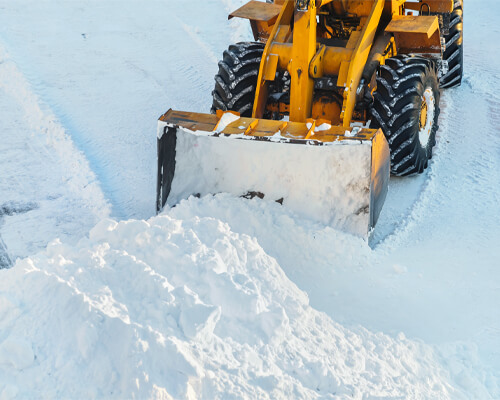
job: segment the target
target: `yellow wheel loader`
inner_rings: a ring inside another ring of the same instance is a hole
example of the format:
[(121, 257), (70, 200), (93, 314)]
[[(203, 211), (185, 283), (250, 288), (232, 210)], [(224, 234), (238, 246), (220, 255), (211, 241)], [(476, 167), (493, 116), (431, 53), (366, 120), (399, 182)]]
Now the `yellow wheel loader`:
[(170, 110), (160, 117), (158, 127), (157, 212), (167, 204), (172, 206), (187, 197), (226, 192), (245, 197), (258, 197), (287, 206), (300, 215), (366, 238), (376, 223), (386, 196), (390, 173), (402, 176), (423, 172), (431, 156), (438, 127), (440, 84), (451, 87), (460, 84), (462, 71), (462, 0), (278, 0), (264, 2), (252, 0), (229, 15), (249, 20), (255, 41), (233, 44), (224, 52), (215, 81), (211, 114)]

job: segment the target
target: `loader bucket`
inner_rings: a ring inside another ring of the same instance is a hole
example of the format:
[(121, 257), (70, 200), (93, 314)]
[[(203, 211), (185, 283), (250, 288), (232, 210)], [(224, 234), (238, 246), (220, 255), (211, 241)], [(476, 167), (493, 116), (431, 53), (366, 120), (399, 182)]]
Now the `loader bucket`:
[(191, 195), (200, 196), (225, 192), (244, 197), (257, 196), (269, 201), (275, 201), (293, 210), (299, 215), (362, 237), (367, 237), (377, 220), (387, 193), (390, 166), (388, 145), (381, 130), (331, 126), (313, 121), (302, 123), (238, 117), (230, 112), (213, 115), (170, 110), (160, 118), (158, 126), (158, 157), (157, 212), (166, 204), (172, 206)]

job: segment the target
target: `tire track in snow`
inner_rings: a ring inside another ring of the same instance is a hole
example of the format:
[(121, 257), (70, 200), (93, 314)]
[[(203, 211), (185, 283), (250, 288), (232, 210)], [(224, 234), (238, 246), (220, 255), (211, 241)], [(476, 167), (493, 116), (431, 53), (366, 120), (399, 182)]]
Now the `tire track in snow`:
[[(429, 167), (424, 174), (425, 178), (412, 206), (408, 210), (407, 214), (398, 216), (395, 220), (399, 221), (395, 229), (376, 243), (374, 248), (382, 252), (391, 251), (412, 240), (414, 233), (433, 207), (444, 204), (454, 204), (457, 200), (456, 187), (464, 185), (475, 191), (476, 195), (471, 197), (469, 206), (479, 211), (481, 207), (478, 202), (483, 202), (482, 206), (491, 208), (500, 202), (500, 194), (491, 190), (500, 179), (498, 175), (500, 147), (498, 139), (500, 120), (498, 113), (500, 106), (500, 96), (493, 88), (498, 87), (500, 80), (494, 71), (483, 65), (465, 60), (466, 68), (462, 84), (459, 88), (442, 90), (441, 111), (437, 136), (437, 141)], [(413, 185), (409, 182), (407, 189), (415, 190), (418, 185)], [(476, 113), (470, 112), (471, 104), (475, 105)], [(493, 77), (493, 81), (485, 81), (484, 77)], [(418, 177), (402, 178), (411, 181)], [(468, 194), (465, 190), (464, 197)]]
[(386, 201), (374, 233), (374, 239), (370, 246), (378, 252), (384, 253), (394, 250), (410, 239), (413, 229), (419, 225), (423, 215), (431, 202), (438, 185), (435, 181), (438, 173), (440, 161), (442, 157), (441, 153), (447, 153), (446, 147), (449, 142), (448, 133), (449, 107), (453, 108), (452, 99), (442, 92), (440, 108), (439, 127), (436, 138), (436, 144), (433, 150), (433, 156), (427, 169), (420, 175), (405, 177), (391, 177)]
[[(179, 27), (172, 30), (178, 31), (182, 29), (190, 40), (193, 46), (189, 46), (190, 60), (180, 65), (179, 76), (186, 75), (191, 83), (206, 100), (201, 104), (202, 108), (198, 108), (198, 112), (208, 112), (212, 103), (212, 92), (214, 85), (214, 77), (218, 68), (218, 63), (222, 58), (223, 51), (227, 49), (231, 44), (242, 41), (253, 41), (249, 21), (236, 18), (228, 21), (226, 17), (230, 12), (234, 11), (246, 2), (246, 0), (216, 0), (211, 8), (219, 11), (222, 7), (224, 12), (216, 11), (211, 17), (213, 23), (209, 25), (205, 17), (202, 21), (190, 19), (188, 23), (182, 16), (186, 12), (173, 12), (173, 20)], [(176, 46), (176, 51), (172, 51), (173, 54), (182, 54), (183, 50)], [(217, 41), (214, 37), (221, 35), (225, 39)], [(213, 24), (219, 24), (215, 29)], [(195, 51), (191, 49), (200, 49), (201, 51)], [(200, 65), (205, 67), (200, 69)]]
[[(217, 70), (217, 53), (223, 54), (218, 47), (219, 38), (231, 34), (227, 26), (213, 21), (226, 21), (226, 15), (215, 2), (208, 16), (196, 12), (186, 24), (181, 19), (187, 10), (199, 10), (199, 5), (184, 5), (157, 3), (147, 10), (138, 2), (131, 2), (119, 10), (115, 10), (105, 26), (99, 23), (102, 12), (113, 7), (104, 4), (81, 8), (81, 16), (75, 21), (71, 6), (36, 5), (32, 14), (39, 12), (49, 14), (45, 24), (30, 20), (14, 30), (8, 29), (3, 33), (21, 69), (34, 91), (49, 107), (79, 150), (83, 152), (113, 208), (114, 218), (146, 218), (154, 214), (155, 143), (156, 119), (169, 108), (206, 112), (210, 111), (213, 77)], [(65, 35), (55, 35), (48, 27), (60, 19), (66, 20), (58, 27), (65, 30)], [(12, 8), (6, 20), (25, 17), (30, 18), (30, 14)], [(23, 27), (28, 24), (36, 39), (27, 42)], [(57, 63), (53, 60), (66, 56), (69, 48), (74, 56)], [(169, 16), (166, 24), (165, 14)]]
[[(0, 269), (3, 269), (8, 268), (12, 265), (12, 261), (10, 256), (6, 245), (0, 233)], [(0, 229), (2, 225), (2, 220), (0, 218)]]
[[(426, 179), (412, 206), (394, 231), (378, 243), (375, 247), (378, 251), (388, 251), (393, 250), (412, 240), (415, 231), (434, 206), (453, 202), (456, 195), (453, 190), (460, 181), (459, 174), (451, 171), (462, 172), (462, 181), (474, 186), (479, 192), (484, 190), (483, 182), (491, 175), (491, 161), (470, 156), (475, 161), (470, 161), (465, 165), (461, 165), (456, 160), (460, 154), (466, 154), (474, 149), (475, 141), (466, 139), (467, 132), (461, 133), (465, 130), (470, 130), (475, 123), (469, 123), (464, 126), (464, 120), (455, 118), (459, 115), (463, 115), (466, 99), (470, 98), (464, 92), (470, 92), (466, 80), (461, 88), (445, 90), (442, 94), (441, 114), (439, 122), (440, 128), (438, 132), (437, 141), (429, 167), (425, 173)], [(482, 96), (477, 96), (480, 103)]]
[[(30, 102), (29, 107), (38, 107), (36, 112), (46, 116), (40, 118), (46, 119), (55, 123), (54, 128), (50, 128), (42, 127), (48, 132), (60, 129), (66, 136), (72, 148), (68, 155), (74, 153), (81, 154), (87, 165), (85, 169), (95, 176), (90, 180), (95, 180), (107, 204), (105, 208), (109, 209), (110, 205), (116, 205), (115, 197), (112, 191), (108, 190), (108, 181), (105, 176), (99, 173), (103, 168), (98, 159), (90, 152), (86, 151), (86, 144), (88, 140), (85, 136), (85, 133), (80, 131), (72, 117), (62, 104), (57, 100), (52, 97), (47, 89), (48, 82), (40, 78), (39, 74), (30, 66), (25, 64), (22, 70), (16, 65), (17, 72), (25, 82), (28, 92), (35, 100)], [(39, 150), (44, 151), (44, 156), (57, 163), (58, 158), (44, 147)], [(119, 210), (114, 210), (117, 217), (124, 218), (125, 215)], [(37, 158), (40, 159), (41, 155), (37, 153)], [(68, 156), (68, 162), (71, 163)]]
[[(173, 28), (174, 31), (184, 31), (189, 39), (193, 46), (186, 46), (183, 43), (182, 47), (189, 48), (190, 60), (179, 65), (179, 69), (176, 75), (182, 76), (186, 76), (188, 81), (192, 83), (193, 89), (198, 90), (202, 97), (206, 98), (205, 104), (202, 109), (197, 110), (200, 112), (209, 112), (209, 108), (211, 104), (211, 94), (214, 76), (216, 72), (219, 59), (214, 50), (206, 40), (200, 35), (199, 28), (192, 24), (188, 24), (181, 18), (178, 15), (174, 14), (172, 19), (180, 28)], [(176, 45), (171, 54), (182, 54), (181, 46)], [(203, 65), (213, 65), (213, 71), (209, 68), (199, 69)], [(199, 49), (199, 52), (193, 49)]]
[[(0, 205), (0, 229), (4, 224), (4, 220), (5, 216), (11, 216), (15, 214), (25, 213), (30, 211), (38, 207), (38, 204), (32, 202), (30, 203), (8, 202)], [(0, 269), (10, 268), (13, 264), (13, 257), (9, 253), (8, 247), (2, 237), (1, 232), (0, 233)]]
[(17, 257), (25, 256), (44, 247), (49, 241), (62, 236), (74, 236), (78, 238), (99, 220), (109, 215), (109, 207), (84, 156), (77, 150), (71, 140), (50, 111), (33, 92), (29, 84), (0, 44), (0, 88), (2, 115), (2, 132), (9, 140), (0, 142), (2, 179), (0, 186), (0, 268), (10, 266)]
[(196, 29), (188, 25), (182, 21), (176, 16), (174, 18), (177, 22), (188, 35), (192, 40), (205, 54), (211, 62), (216, 63), (218, 62), (218, 57), (214, 53), (207, 43), (200, 38), (197, 34)]
[(97, 181), (89, 166), (88, 162), (82, 153), (77, 150), (64, 128), (59, 124), (54, 115), (40, 103), (38, 98), (31, 90), (28, 83), (11, 60), (7, 64), (5, 50), (0, 46), (0, 57), (4, 59), (2, 71), (0, 75), (0, 88), (20, 103), (23, 107), (25, 122), (34, 130), (43, 133), (52, 153), (45, 147), (40, 148), (45, 152), (44, 156), (62, 163), (66, 169), (64, 179), (74, 191), (79, 193), (92, 209), (96, 215), (105, 215), (109, 206), (106, 201)]
[[(500, 364), (499, 336), (500, 328), (500, 314), (496, 305), (500, 299), (496, 280), (500, 256), (498, 241), (500, 234), (498, 205), (500, 201), (500, 135), (498, 111), (500, 107), (500, 96), (495, 90), (500, 84), (498, 76), (487, 63), (473, 61), (474, 48), (470, 45), (471, 52), (466, 49), (466, 67), (462, 87), (443, 91), (443, 110), (440, 120), (441, 126), (434, 155), (425, 187), (401, 228), (387, 238), (376, 248), (376, 252), (384, 256), (389, 264), (398, 259), (407, 269), (406, 275), (415, 277), (414, 288), (420, 292), (419, 307), (414, 307), (412, 296), (401, 293), (400, 302), (408, 307), (414, 320), (428, 325), (426, 331), (415, 325), (409, 335), (416, 335), (426, 341), (442, 342), (458, 340), (471, 342), (477, 347), (480, 358), (479, 363), (491, 369), (491, 379), (499, 381), (498, 368)], [(423, 309), (431, 310), (428, 314), (422, 313)], [(428, 329), (434, 325), (434, 333)]]

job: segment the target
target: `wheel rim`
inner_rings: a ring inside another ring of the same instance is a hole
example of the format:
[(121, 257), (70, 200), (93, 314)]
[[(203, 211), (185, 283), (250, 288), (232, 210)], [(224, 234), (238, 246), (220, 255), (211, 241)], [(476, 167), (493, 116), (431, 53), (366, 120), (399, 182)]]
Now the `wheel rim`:
[(435, 99), (432, 88), (428, 87), (425, 91), (422, 97), (422, 101), (420, 114), (419, 119), (419, 140), (422, 146), (422, 147), (426, 147), (429, 141), (430, 135), (431, 134), (434, 122), (435, 104)]

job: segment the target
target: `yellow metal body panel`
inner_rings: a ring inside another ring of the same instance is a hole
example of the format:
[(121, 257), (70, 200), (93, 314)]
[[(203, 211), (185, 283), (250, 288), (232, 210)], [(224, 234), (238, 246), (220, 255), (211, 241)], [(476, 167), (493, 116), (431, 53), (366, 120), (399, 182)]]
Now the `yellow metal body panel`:
[(392, 33), (403, 33), (426, 34), (429, 39), (439, 28), (439, 22), (437, 16), (398, 16), (393, 18), (384, 31)]
[(399, 53), (430, 53), (441, 54), (441, 41), (439, 29), (439, 22), (437, 16), (399, 16), (393, 18), (386, 28), (386, 32), (393, 34)]
[[(332, 3), (333, 6), (337, 15), (342, 15), (346, 13), (354, 14), (366, 17), (370, 14), (375, 0), (317, 0), (317, 7), (322, 7), (328, 4)], [(394, 4), (398, 5), (403, 3), (407, 0), (382, 0), (389, 5)]]
[(280, 57), (276, 54), (268, 54), (267, 58), (267, 62), (265, 64), (263, 74), (263, 79), (267, 81), (273, 81), (275, 78), (275, 76), (277, 69), (279, 58)]
[(326, 46), (321, 44), (317, 52), (311, 61), (309, 68), (309, 73), (312, 78), (318, 78), (323, 76), (324, 71), (323, 66), (324, 66), (323, 59), (325, 54)]
[(371, 12), (358, 40), (351, 60), (349, 64), (349, 68), (346, 79), (344, 83), (345, 88), (344, 93), (344, 101), (341, 114), (341, 118), (344, 127), (349, 127), (351, 122), (356, 100), (356, 92), (360, 83), (363, 71), (365, 67), (376, 32), (381, 18), (384, 5), (384, 0), (374, 0)]
[(324, 75), (338, 75), (341, 68), (341, 64), (346, 61), (349, 61), (352, 57), (353, 49), (346, 49), (338, 47), (334, 47), (326, 46), (325, 53), (323, 61), (323, 71)]
[(275, 24), (274, 25), (269, 38), (264, 49), (260, 66), (258, 78), (256, 87), (256, 91), (252, 114), (253, 118), (262, 118), (266, 106), (268, 91), (268, 81), (264, 78), (266, 74), (267, 65), (272, 44), (278, 42), (286, 40), (291, 30), (290, 25), (293, 16), (294, 8), (294, 0), (285, 0), (282, 7)]
[[(318, 71), (314, 77), (318, 77), (328, 75), (336, 75), (340, 72), (341, 62), (348, 61), (352, 58), (353, 49), (349, 49), (338, 47), (324, 46), (324, 52), (323, 57), (316, 58), (317, 53), (311, 62), (312, 66), (312, 71), (314, 71), (314, 65), (316, 65), (320, 71), (323, 70), (321, 75)], [(278, 68), (281, 70), (287, 70), (292, 59), (293, 43), (273, 43), (268, 54), (277, 55), (278, 57)], [(321, 45), (317, 52), (318, 53), (321, 49)], [(309, 71), (311, 71), (311, 67), (310, 65)]]
[(316, 46), (317, 42), (316, 31), (316, 26), (317, 22), (316, 15), (315, 0), (312, 0), (307, 11), (296, 10), (294, 14), (293, 46), (292, 51), (292, 59), (288, 69), (291, 78), (290, 101), (290, 120), (300, 122), (304, 122), (311, 115), (314, 81), (309, 73), (309, 66), (316, 53)]
[(335, 125), (340, 125), (340, 117), (341, 105), (329, 96), (322, 95), (324, 96), (315, 97), (314, 101), (311, 115), (313, 119), (323, 119), (329, 121), (330, 124)]
[(449, 12), (449, 13), (453, 12), (454, 4), (454, 0), (428, 0), (424, 1), (429, 5), (431, 12), (438, 12), (442, 13)]
[(255, 40), (264, 40), (268, 38), (275, 22), (281, 10), (281, 6), (273, 3), (265, 3), (258, 1), (252, 0), (229, 15), (228, 19), (235, 17), (249, 19)]
[(404, 3), (408, 0), (386, 0), (385, 3), (384, 10), (384, 14), (390, 15), (392, 16), (401, 15), (402, 13), (402, 7)]
[(423, 12), (442, 13), (449, 13), (453, 11), (454, 4), (454, 0), (426, 0), (423, 2), (413, 2), (407, 1), (405, 4), (405, 9), (410, 10), (418, 11), (422, 10)]
[(228, 20), (234, 17), (266, 22), (272, 25), (276, 20), (281, 10), (281, 6), (276, 4), (270, 3), (265, 3), (260, 1), (252, 0), (236, 10), (228, 16)]
[(375, 226), (376, 223), (381, 210), (383, 206), (383, 202), (377, 201), (377, 199), (384, 198), (387, 191), (389, 169), (390, 163), (390, 153), (388, 144), (383, 134), (382, 135), (376, 134), (372, 141), (372, 153), (371, 182), (370, 193), (372, 206), (370, 209), (370, 222), (371, 226)]
[[(404, 5), (404, 8), (419, 11), (423, 3), (428, 4), (432, 12), (438, 12), (442, 13), (447, 12), (452, 12), (453, 8), (454, 0), (424, 0), (426, 1), (418, 0), (385, 0), (385, 10), (392, 15), (400, 15), (400, 7)], [(365, 16), (370, 12), (372, 0), (317, 0), (317, 7), (324, 6), (332, 2), (337, 14), (341, 15), (346, 12), (365, 12)], [(423, 9), (427, 10), (425, 5)]]
[[(354, 1), (352, 0), (347, 2), (346, 6), (345, 6), (348, 13), (357, 14), (355, 15), (361, 16), (368, 17), (372, 12), (374, 5), (380, 1), (376, 0), (356, 0)], [(385, 0), (381, 0), (382, 5), (378, 5), (383, 8), (385, 4)], [(378, 24), (378, 20), (376, 23)]]
[(354, 31), (350, 36), (345, 48), (348, 49), (354, 50), (357, 46), (360, 39), (362, 35), (362, 32), (360, 31)]

